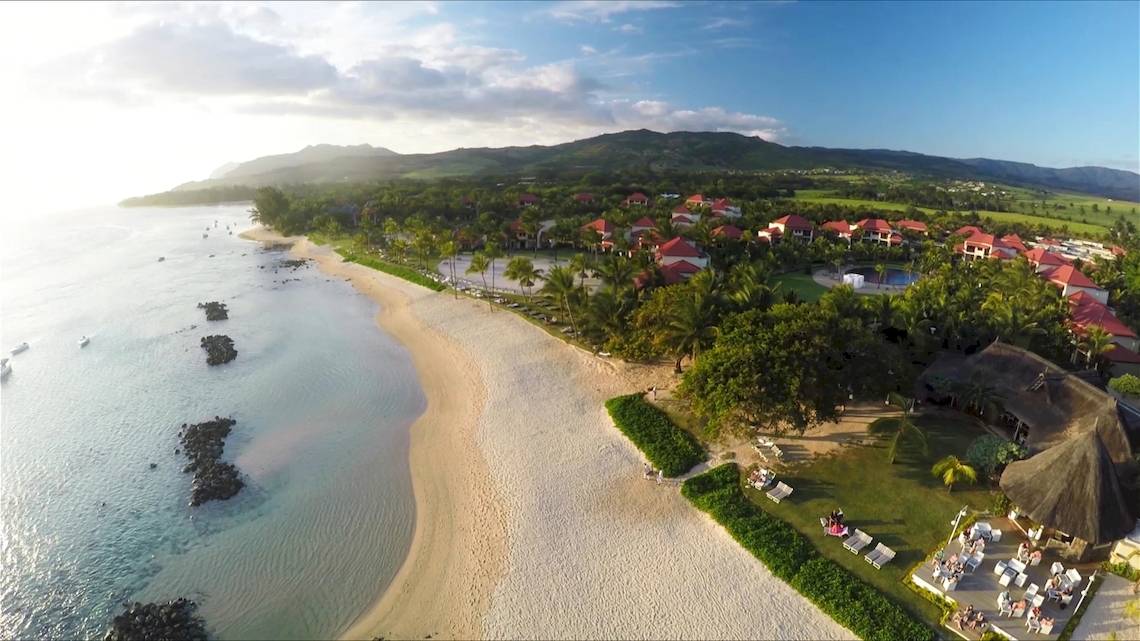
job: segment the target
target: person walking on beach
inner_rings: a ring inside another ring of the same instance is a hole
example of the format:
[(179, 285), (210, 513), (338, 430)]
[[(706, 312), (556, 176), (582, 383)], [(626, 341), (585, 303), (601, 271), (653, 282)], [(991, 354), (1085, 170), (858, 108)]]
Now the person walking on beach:
[(663, 481), (663, 470), (659, 470), (657, 474), (656, 481), (659, 486)]
[(657, 389), (655, 385), (651, 387), (650, 392), (651, 390), (653, 400), (657, 400)]

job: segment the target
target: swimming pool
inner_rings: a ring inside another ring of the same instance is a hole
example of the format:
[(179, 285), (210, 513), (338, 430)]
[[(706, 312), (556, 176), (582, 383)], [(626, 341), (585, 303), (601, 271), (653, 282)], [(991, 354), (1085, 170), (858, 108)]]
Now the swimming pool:
[[(919, 278), (920, 274), (892, 267), (888, 267), (883, 276), (882, 284), (886, 285), (905, 286), (912, 284)], [(880, 282), (878, 274), (873, 266), (867, 266), (850, 269), (845, 273), (851, 273), (863, 275), (865, 280), (866, 286), (878, 285)]]

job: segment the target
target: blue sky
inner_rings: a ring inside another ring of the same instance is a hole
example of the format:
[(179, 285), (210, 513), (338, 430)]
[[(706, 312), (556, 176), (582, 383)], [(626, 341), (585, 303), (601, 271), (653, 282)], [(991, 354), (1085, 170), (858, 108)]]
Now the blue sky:
[(626, 129), (734, 131), (786, 144), (899, 149), (957, 157), (981, 156), (1054, 166), (1097, 165), (1140, 170), (1140, 7), (1139, 3), (719, 2), (692, 4), (661, 0), (609, 2), (500, 3), (432, 2), (75, 3), (0, 3), (0, 69), (11, 130), (0, 168), (33, 202), (62, 175), (70, 181), (67, 196), (85, 205), (202, 178), (223, 162), (293, 151), (306, 145), (371, 143), (407, 153), (440, 151), (457, 147), (550, 144)]

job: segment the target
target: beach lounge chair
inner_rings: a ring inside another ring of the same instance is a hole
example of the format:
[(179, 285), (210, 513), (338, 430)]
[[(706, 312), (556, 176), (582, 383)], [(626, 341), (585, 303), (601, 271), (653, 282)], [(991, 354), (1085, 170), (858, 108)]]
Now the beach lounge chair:
[(880, 542), (876, 545), (875, 549), (864, 557), (866, 561), (872, 565), (877, 569), (881, 569), (881, 567), (892, 560), (895, 555), (894, 551)]
[(844, 542), (844, 548), (855, 554), (859, 554), (863, 548), (870, 544), (873, 539), (871, 536), (856, 528), (855, 534)]
[(1080, 573), (1075, 569), (1070, 569), (1065, 573), (1065, 577), (1069, 579), (1074, 588), (1078, 587), (1082, 581), (1082, 577)]
[(991, 534), (990, 539), (991, 542), (995, 543), (1000, 541), (1002, 536), (1002, 531), (995, 529), (991, 530)]
[(1036, 597), (1039, 590), (1039, 585), (1035, 583), (1031, 583), (1024, 594), (1024, 598), (1028, 601), (1030, 601)]
[(998, 561), (995, 566), (994, 570), (994, 574), (999, 576), (1004, 574), (1008, 564), (1004, 561)]
[(1065, 569), (1063, 565), (1059, 562), (1053, 562), (1050, 567), (1050, 572), (1052, 575), (1061, 574), (1065, 574)]
[(1044, 623), (1040, 623), (1039, 633), (1043, 635), (1047, 635), (1051, 634), (1055, 621), (1050, 620), (1050, 621)]
[(777, 483), (775, 488), (766, 493), (767, 497), (774, 502), (779, 503), (792, 494), (794, 490), (792, 488), (781, 481)]
[(1015, 584), (1019, 587), (1024, 587), (1026, 582), (1028, 581), (1028, 574), (1024, 573), (1019, 573), (1016, 577)]
[(972, 573), (981, 565), (984, 560), (984, 553), (978, 552), (966, 560), (966, 566), (969, 572)]
[(998, 583), (1002, 586), (1009, 586), (1015, 575), (1007, 570), (1000, 578)]

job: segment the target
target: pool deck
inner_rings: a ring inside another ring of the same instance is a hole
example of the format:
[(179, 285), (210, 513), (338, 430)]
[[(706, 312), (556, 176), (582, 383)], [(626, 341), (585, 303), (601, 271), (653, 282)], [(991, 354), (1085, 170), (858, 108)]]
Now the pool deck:
[[(880, 284), (873, 282), (865, 281), (865, 285), (861, 288), (855, 290), (855, 293), (863, 295), (896, 295), (902, 293), (909, 285), (902, 285)], [(829, 289), (843, 284), (842, 279), (836, 279), (834, 270), (828, 269), (820, 269), (814, 271), (812, 275), (813, 280), (818, 284)], [(844, 273), (848, 272), (850, 268), (844, 268)]]

